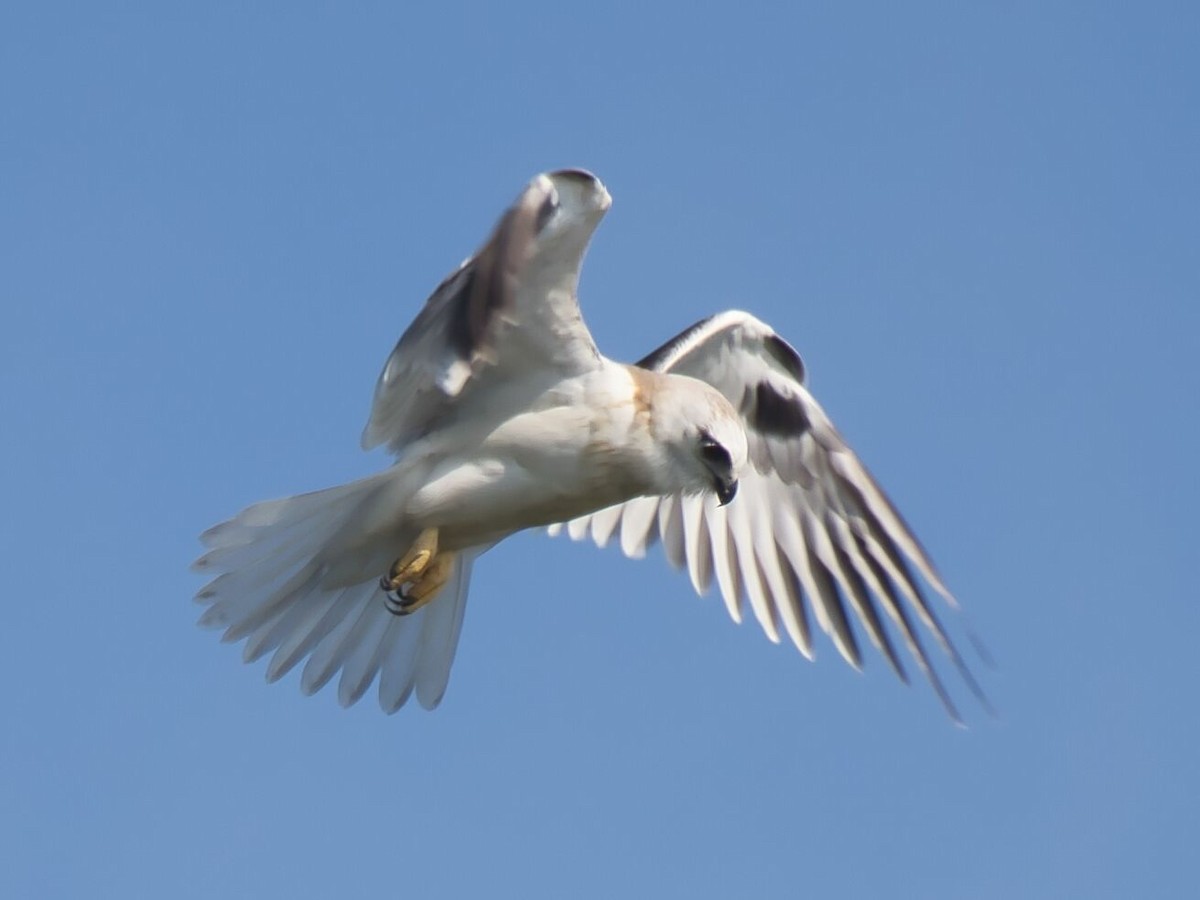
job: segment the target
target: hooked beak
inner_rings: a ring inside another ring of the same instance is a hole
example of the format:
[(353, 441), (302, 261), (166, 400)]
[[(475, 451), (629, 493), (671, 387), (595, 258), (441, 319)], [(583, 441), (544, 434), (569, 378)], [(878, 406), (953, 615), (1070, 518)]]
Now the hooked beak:
[(718, 479), (714, 485), (714, 489), (719, 501), (719, 506), (724, 506), (731, 502), (737, 494), (738, 486), (738, 482), (736, 478), (732, 478), (727, 481)]

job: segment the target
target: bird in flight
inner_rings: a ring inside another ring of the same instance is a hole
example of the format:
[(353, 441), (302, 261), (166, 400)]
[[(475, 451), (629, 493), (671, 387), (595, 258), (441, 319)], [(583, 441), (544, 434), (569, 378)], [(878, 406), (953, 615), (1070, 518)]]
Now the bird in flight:
[(953, 598), (908, 526), (805, 387), (805, 367), (794, 348), (746, 311), (727, 311), (695, 323), (633, 366), (602, 356), (581, 317), (577, 294), (581, 265), (593, 232), (612, 202), (602, 182), (589, 172), (568, 169), (536, 176), (504, 213), (485, 244), (437, 287), (393, 350), (379, 378), (362, 443), (365, 450), (385, 444), (396, 460), (387, 470), (350, 484), (251, 506), (200, 536), (207, 550), (193, 566), (212, 578), (195, 599), (206, 607), (199, 624), (224, 630), (224, 641), (243, 641), (246, 662), (272, 653), (266, 677), (273, 682), (304, 661), (300, 688), (311, 695), (339, 674), (338, 699), (344, 707), (356, 703), (377, 679), (380, 706), (394, 713), (413, 695), (431, 710), (444, 696), (464, 616), (472, 564), (478, 556), (512, 533), (540, 526), (603, 545), (615, 537), (627, 557), (641, 557), (655, 542), (701, 594), (715, 581), (729, 613), (738, 622), (748, 608), (772, 642), (785, 635), (811, 659), (814, 629), (825, 631), (845, 659), (858, 668), (862, 654), (852, 620), (906, 682), (905, 653), (928, 680), (955, 721), (960, 719), (921, 639), (932, 637), (982, 702), (986, 701), (927, 598), (922, 581), (953, 606)]

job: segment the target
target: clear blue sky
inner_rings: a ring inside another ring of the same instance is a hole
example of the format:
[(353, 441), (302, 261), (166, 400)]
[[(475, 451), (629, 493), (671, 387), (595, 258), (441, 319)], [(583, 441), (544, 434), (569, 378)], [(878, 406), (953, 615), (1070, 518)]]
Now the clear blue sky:
[[(1041, 4), (746, 4), (703, 13), (693, 5), (449, 4), (196, 4), (8, 4), (0, 15), (0, 389), (5, 580), (0, 665), (6, 708), (0, 736), (0, 893), (7, 897), (659, 896), (1182, 897), (1193, 891), (1198, 775), (1196, 536), (1200, 307), (1200, 19), (1193, 4)], [(1000, 664), (980, 674), (1002, 713), (992, 722), (954, 685), (973, 727), (953, 729), (926, 686), (901, 687), (875, 655), (857, 675), (823, 641), (815, 665), (728, 620), (716, 596), (701, 599), (663, 562), (523, 534), (481, 560), (449, 694), (438, 712), (340, 709), (332, 692), (302, 698), (295, 674), (273, 687), (195, 622), (197, 532), (254, 500), (335, 484), (386, 465), (357, 447), (378, 368), (430, 289), (474, 247), (529, 176), (562, 165), (596, 170), (616, 198), (589, 257), (582, 290), (586, 318), (608, 354), (632, 360), (703, 314), (738, 305), (769, 321), (804, 353), (816, 394), (924, 539)]]

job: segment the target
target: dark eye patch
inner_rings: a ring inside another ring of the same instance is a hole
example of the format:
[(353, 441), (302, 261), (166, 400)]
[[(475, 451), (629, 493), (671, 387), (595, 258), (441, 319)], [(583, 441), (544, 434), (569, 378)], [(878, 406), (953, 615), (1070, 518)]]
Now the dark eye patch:
[(732, 470), (732, 459), (727, 449), (717, 442), (710, 436), (706, 434), (701, 436), (700, 447), (700, 454), (707, 464), (717, 469)]
[(543, 201), (538, 210), (535, 226), (537, 232), (541, 233), (544, 229), (559, 207), (559, 200), (556, 192), (551, 192)]

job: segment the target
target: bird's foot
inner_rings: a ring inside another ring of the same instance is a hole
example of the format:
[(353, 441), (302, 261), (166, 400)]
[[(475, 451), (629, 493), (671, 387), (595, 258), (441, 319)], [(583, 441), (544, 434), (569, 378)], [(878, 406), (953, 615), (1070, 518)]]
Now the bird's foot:
[(388, 574), (381, 579), (380, 584), (386, 596), (386, 606), (389, 612), (398, 615), (408, 615), (432, 601), (451, 576), (455, 556), (451, 553), (438, 554), (438, 532), (436, 528), (428, 528), (421, 532), (407, 552), (393, 563)]
[(439, 534), (437, 528), (427, 528), (421, 532), (405, 554), (396, 559), (381, 583), (385, 590), (398, 591), (405, 584), (415, 581), (425, 570), (437, 555)]

